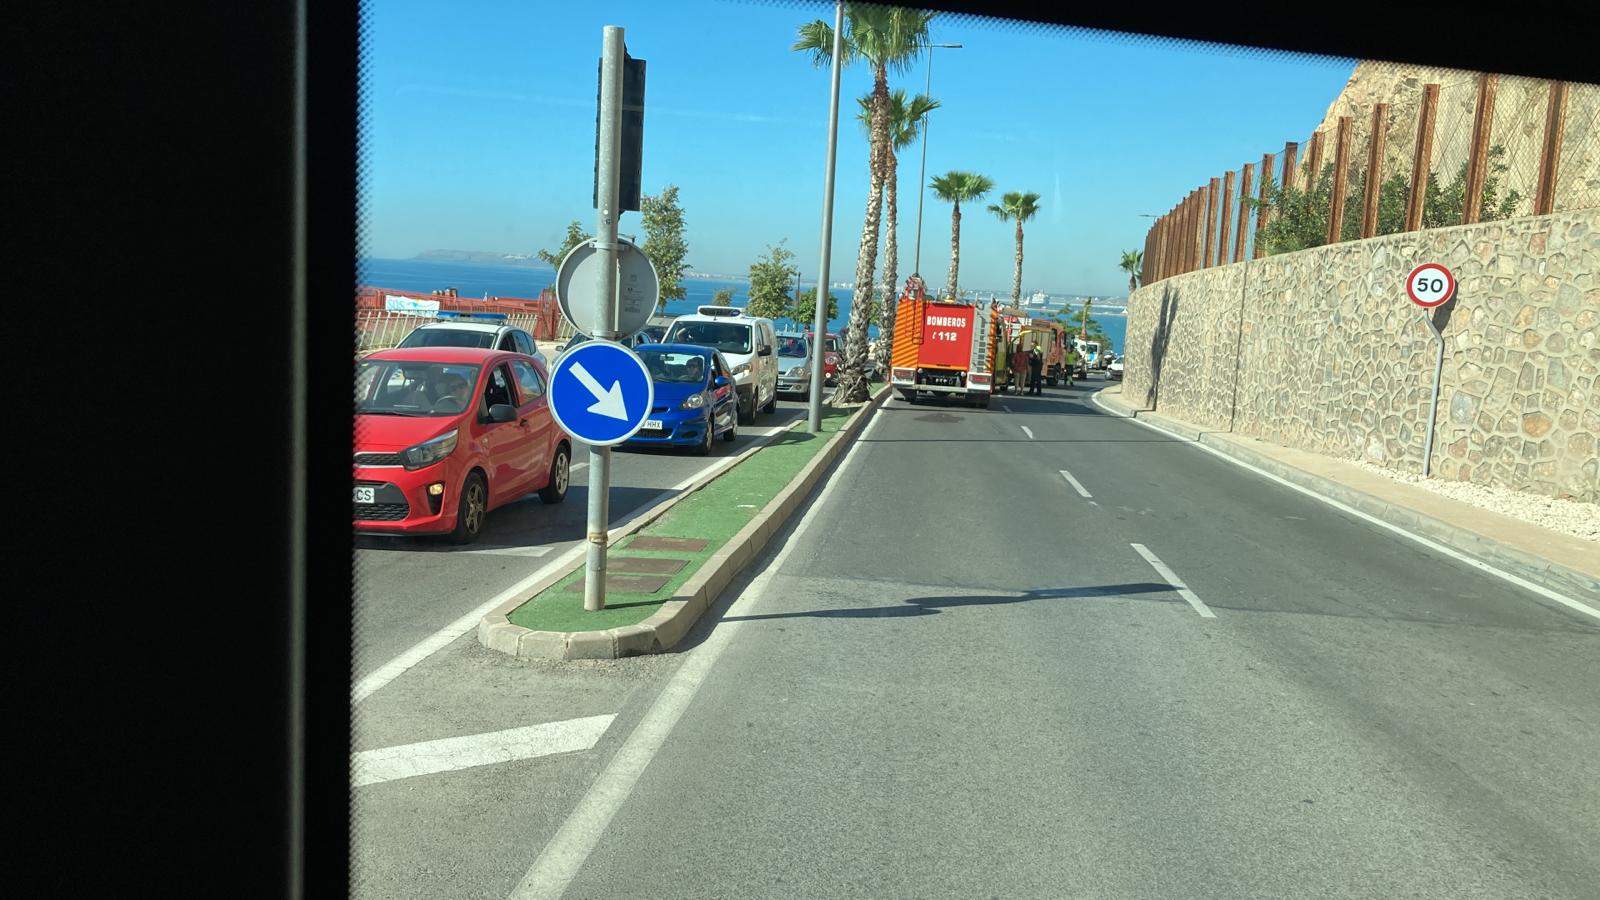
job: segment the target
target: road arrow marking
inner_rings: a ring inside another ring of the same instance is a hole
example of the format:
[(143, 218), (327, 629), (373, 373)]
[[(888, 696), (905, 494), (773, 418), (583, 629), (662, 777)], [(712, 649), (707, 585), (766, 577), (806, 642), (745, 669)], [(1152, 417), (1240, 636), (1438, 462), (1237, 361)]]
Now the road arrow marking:
[(614, 381), (609, 391), (602, 388), (600, 384), (584, 367), (581, 362), (575, 362), (571, 367), (572, 373), (595, 398), (596, 402), (588, 407), (588, 411), (610, 418), (626, 421), (628, 417), (624, 400), (620, 387), (620, 381)]

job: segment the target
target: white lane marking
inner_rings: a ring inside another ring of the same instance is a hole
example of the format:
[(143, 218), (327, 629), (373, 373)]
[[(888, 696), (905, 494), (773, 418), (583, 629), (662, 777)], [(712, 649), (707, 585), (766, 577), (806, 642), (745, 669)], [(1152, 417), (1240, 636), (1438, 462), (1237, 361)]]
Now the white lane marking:
[(1204, 618), (1216, 618), (1209, 608), (1187, 586), (1175, 573), (1142, 544), (1134, 543), (1131, 546)]
[(1208, 446), (1132, 416), (1121, 414), (1101, 404), (1096, 396), (1091, 395), (1091, 400), (1103, 411), (1110, 415), (1130, 420), (1135, 424), (1162, 434), (1211, 454), (1227, 462), (1250, 471), (1264, 478), (1408, 539), (1430, 549), (1591, 617), (1600, 619), (1600, 610), (1476, 559), (1449, 547), (1302, 486)]
[(367, 751), (352, 754), (353, 785), (357, 787), (400, 779), (550, 755), (591, 749), (616, 717), (614, 713), (479, 734), (434, 740)]
[(1093, 497), (1072, 474), (1066, 470), (1058, 470), (1061, 475), (1071, 484), (1082, 497), (1087, 498)]
[(1033, 433), (1029, 427), (1024, 425), (1025, 426), (1021, 426), (1021, 430), (1025, 433), (1030, 440), (1034, 439)]
[(485, 547), (460, 552), (471, 554), (500, 555), (536, 558), (546, 556), (551, 552), (552, 548), (548, 546), (527, 546), (523, 547), (508, 546), (504, 547)]
[(588, 467), (589, 463), (585, 462), (570, 465), (569, 473), (575, 473), (583, 469)]
[[(742, 623), (735, 621), (720, 621), (702, 644), (690, 652), (649, 709), (518, 884), (507, 900), (554, 900), (561, 897), (581, 869), (638, 780), (666, 739)], [(807, 511), (763, 571), (750, 581), (724, 614), (727, 619), (744, 614), (757, 602), (844, 476), (865, 439), (882, 417), (875, 414)]]
[[(574, 562), (587, 551), (587, 543), (579, 542), (573, 547), (513, 586), (426, 638), (358, 681), (352, 691), (352, 703), (358, 703), (425, 659), (463, 635), (477, 628), (479, 621), (497, 607), (529, 589), (551, 573)], [(739, 460), (738, 456), (720, 458), (715, 464), (692, 474), (671, 488), (661, 492), (612, 522), (610, 529), (619, 528), (664, 499), (687, 488), (700, 478), (727, 468)], [(773, 435), (758, 438), (757, 443), (766, 443)]]
[(997, 401), (997, 404), (1001, 410), (1007, 412), (1011, 412), (1010, 408), (1002, 402)]

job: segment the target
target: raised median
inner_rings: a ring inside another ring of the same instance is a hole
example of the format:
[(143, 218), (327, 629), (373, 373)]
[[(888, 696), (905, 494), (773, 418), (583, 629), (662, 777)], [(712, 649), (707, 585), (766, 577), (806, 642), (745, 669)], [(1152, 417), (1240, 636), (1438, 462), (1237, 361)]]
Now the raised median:
[(585, 570), (581, 561), (485, 616), (478, 629), (479, 641), (489, 648), (525, 658), (612, 658), (666, 650), (675, 645), (739, 570), (749, 563), (791, 516), (888, 394), (885, 386), (863, 407), (824, 410), (821, 433), (813, 435), (798, 424), (709, 480), (664, 503), (614, 536), (608, 551), (606, 609), (588, 612), (583, 608)]

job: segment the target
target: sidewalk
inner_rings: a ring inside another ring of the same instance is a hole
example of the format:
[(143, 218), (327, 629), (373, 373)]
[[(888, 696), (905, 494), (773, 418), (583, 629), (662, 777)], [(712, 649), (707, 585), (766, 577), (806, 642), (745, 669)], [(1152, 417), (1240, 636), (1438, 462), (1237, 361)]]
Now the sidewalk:
[(1094, 393), (1094, 402), (1110, 412), (1149, 423), (1386, 522), (1426, 538), (1544, 588), (1600, 610), (1600, 544), (1490, 511), (1364, 469), (1353, 462), (1279, 445), (1253, 437), (1209, 430), (1125, 402), (1120, 384)]

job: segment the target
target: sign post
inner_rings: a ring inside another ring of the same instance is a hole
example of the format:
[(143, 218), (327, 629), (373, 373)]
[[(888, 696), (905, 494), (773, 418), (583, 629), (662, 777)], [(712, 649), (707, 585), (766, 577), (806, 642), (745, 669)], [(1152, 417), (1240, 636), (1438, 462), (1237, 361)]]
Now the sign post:
[(1435, 337), (1437, 354), (1427, 424), (1422, 475), (1431, 475), (1432, 450), (1434, 442), (1445, 344), (1441, 333), (1434, 322), (1432, 311), (1450, 301), (1454, 296), (1457, 284), (1449, 269), (1439, 264), (1427, 263), (1413, 269), (1407, 277), (1406, 289), (1409, 299), (1424, 311), (1424, 321)]
[[(833, 35), (830, 109), (824, 187), (821, 253), (813, 327), (814, 339), (822, 346), (826, 346), (827, 306), (829, 288), (834, 189), (837, 148), (837, 133), (843, 47), (844, 7), (842, 0), (837, 0)], [(815, 434), (821, 431), (821, 400), (824, 377), (824, 354), (819, 350), (813, 356), (808, 415), (808, 432)]]

